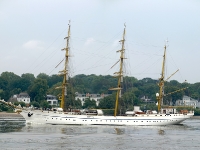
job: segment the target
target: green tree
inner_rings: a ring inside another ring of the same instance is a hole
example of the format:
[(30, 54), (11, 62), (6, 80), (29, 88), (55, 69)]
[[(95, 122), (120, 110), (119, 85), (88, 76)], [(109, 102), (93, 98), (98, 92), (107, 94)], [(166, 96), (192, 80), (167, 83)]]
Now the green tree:
[(198, 108), (197, 107), (194, 111), (194, 115), (196, 116), (200, 116), (200, 109)]
[(115, 91), (112, 95), (105, 97), (104, 98), (100, 100), (99, 104), (99, 108), (104, 109), (114, 109), (115, 105), (115, 99), (116, 95)]
[(40, 108), (40, 104), (38, 102), (34, 101), (33, 100), (30, 104), (31, 106), (32, 104), (34, 108), (35, 107)]
[(80, 99), (76, 100), (75, 101), (75, 108), (80, 109), (82, 108), (82, 104)]
[(46, 74), (45, 73), (41, 73), (35, 78), (40, 79), (42, 79), (47, 81), (48, 87), (49, 85), (49, 81), (50, 77)]
[(0, 101), (4, 96), (4, 90), (2, 89), (0, 89)]
[(144, 108), (146, 110), (157, 110), (157, 105), (155, 103), (151, 104), (153, 103), (148, 103), (142, 106), (145, 106), (140, 108)]
[(56, 84), (62, 82), (63, 78), (60, 76), (56, 75), (52, 75), (48, 78), (49, 80), (48, 81), (48, 85), (50, 88)]
[(124, 106), (126, 110), (128, 109), (132, 109), (133, 111), (133, 106), (135, 101), (136, 103), (136, 97), (134, 93), (134, 89), (130, 89), (130, 90), (123, 94), (122, 104), (123, 102), (124, 104)]
[(42, 108), (42, 109), (46, 110), (47, 108), (50, 109), (53, 107), (50, 105), (49, 104), (46, 100), (42, 100), (44, 101), (41, 101), (40, 105)]
[(73, 88), (69, 83), (67, 86), (67, 92), (66, 101), (65, 105), (66, 103), (66, 108), (71, 108), (69, 109), (74, 108), (76, 107), (75, 104), (75, 93)]
[(86, 98), (84, 103), (83, 108), (86, 108), (91, 109), (96, 108), (96, 101), (94, 99), (90, 100), (89, 98)]
[(35, 79), (34, 75), (29, 73), (25, 73), (27, 74), (22, 74), (21, 76), (20, 87), (22, 91), (23, 93), (23, 91), (27, 91), (28, 89), (34, 81)]
[(17, 105), (21, 105), (21, 107), (25, 107), (27, 105), (23, 102), (14, 102), (14, 105), (19, 106)]
[(13, 112), (13, 108), (8, 106), (9, 105), (5, 105), (1, 103), (0, 104), (0, 112), (4, 111), (7, 112)]
[(30, 87), (28, 91), (28, 93), (33, 100), (39, 102), (39, 103), (46, 98), (48, 86), (47, 83), (48, 82), (44, 79), (39, 78), (35, 80)]
[(56, 89), (56, 88), (61, 86), (63, 84), (60, 82), (57, 83), (52, 86), (53, 87), (48, 88), (47, 93), (50, 94), (57, 96), (58, 99), (61, 94), (61, 89)]
[(0, 83), (0, 89), (3, 89), (4, 93), (2, 96), (3, 96), (3, 98), (7, 101), (13, 94), (17, 94), (13, 92), (17, 91), (14, 89), (16, 89), (20, 86), (19, 82), (21, 78), (19, 78), (21, 77), (17, 75), (12, 72), (4, 72), (1, 74)]

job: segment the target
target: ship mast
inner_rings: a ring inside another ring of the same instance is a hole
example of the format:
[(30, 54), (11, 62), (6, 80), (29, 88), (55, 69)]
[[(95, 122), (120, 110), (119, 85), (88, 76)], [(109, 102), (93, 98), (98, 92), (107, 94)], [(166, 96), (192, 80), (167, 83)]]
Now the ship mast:
[(165, 83), (164, 79), (165, 67), (166, 51), (166, 46), (165, 44), (164, 49), (163, 61), (162, 65), (161, 78), (160, 76), (158, 87), (159, 85), (159, 93), (156, 94), (156, 95), (158, 102), (158, 111), (160, 114), (161, 109), (161, 105), (163, 105), (164, 90), (164, 81)]
[(121, 98), (122, 83), (123, 81), (123, 60), (125, 59), (124, 57), (125, 47), (124, 49), (125, 36), (125, 32), (126, 26), (124, 23), (124, 29), (123, 36), (122, 40), (118, 41), (121, 42), (122, 46), (120, 50), (116, 51), (121, 53), (120, 56), (120, 61), (119, 59), (120, 63), (120, 67), (119, 72), (115, 72), (114, 74), (116, 75), (114, 76), (118, 78), (118, 84), (117, 88), (112, 88), (109, 90), (115, 90), (117, 91), (116, 96), (115, 107), (114, 112), (114, 116), (117, 116), (118, 104), (119, 98)]
[(69, 49), (70, 32), (70, 20), (68, 26), (68, 36), (63, 39), (66, 39), (67, 43), (66, 42), (66, 47), (61, 50), (64, 50), (65, 52), (65, 58), (64, 69), (61, 71), (59, 71), (60, 74), (58, 75), (63, 76), (63, 80), (62, 85), (61, 87), (58, 87), (62, 89), (62, 95), (60, 101), (61, 99), (61, 102), (60, 107), (64, 110), (66, 110), (65, 101), (65, 99), (67, 95), (67, 87), (68, 75), (68, 71), (69, 55), (69, 51), (70, 47)]
[(165, 75), (165, 70), (166, 54), (166, 46), (165, 44), (164, 49), (163, 61), (162, 66), (161, 77), (160, 77), (158, 85), (159, 87), (159, 93), (156, 93), (156, 98), (158, 102), (158, 112), (161, 113), (161, 107), (163, 104), (163, 97), (169, 95), (170, 95), (177, 92), (187, 89), (189, 87), (187, 87), (180, 89), (177, 90), (169, 93), (167, 94), (164, 93), (164, 82), (171, 78), (171, 77), (179, 71), (179, 69), (176, 71), (170, 76), (166, 79), (163, 78), (165, 78), (164, 73)]

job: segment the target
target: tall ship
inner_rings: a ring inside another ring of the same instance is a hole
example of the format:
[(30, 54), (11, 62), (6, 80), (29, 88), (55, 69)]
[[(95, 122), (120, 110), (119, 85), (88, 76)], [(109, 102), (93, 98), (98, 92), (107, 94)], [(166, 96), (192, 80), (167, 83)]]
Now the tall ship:
[(54, 111), (29, 110), (22, 110), (21, 115), (26, 119), (26, 123), (46, 124), (63, 125), (117, 125), (122, 126), (126, 125), (135, 126), (150, 126), (171, 125), (180, 124), (185, 120), (190, 118), (194, 115), (194, 111), (186, 111), (178, 112), (175, 107), (162, 108), (163, 99), (164, 95), (164, 84), (165, 80), (164, 72), (165, 68), (166, 46), (165, 44), (164, 48), (164, 52), (163, 59), (161, 76), (159, 80), (159, 91), (156, 95), (158, 107), (158, 111), (155, 113), (143, 113), (139, 112), (139, 108), (135, 107), (134, 111), (130, 111), (125, 114), (127, 115), (121, 116), (118, 115), (118, 102), (122, 95), (123, 71), (123, 64), (125, 57), (124, 58), (125, 50), (125, 42), (126, 26), (124, 25), (122, 40), (120, 40), (121, 44), (121, 49), (116, 52), (120, 53), (119, 67), (119, 71), (115, 73), (115, 77), (117, 77), (118, 81), (116, 88), (111, 88), (110, 90), (116, 90), (116, 96), (114, 114), (111, 116), (104, 116), (101, 109), (94, 110), (90, 112), (74, 113), (76, 112), (65, 112), (65, 106), (67, 90), (68, 74), (69, 49), (70, 31), (70, 24), (69, 22), (68, 35), (65, 39), (67, 40), (66, 48), (64, 48), (65, 52), (65, 65), (64, 69), (60, 72), (63, 77), (63, 82), (61, 87), (62, 91), (61, 103), (61, 107)]

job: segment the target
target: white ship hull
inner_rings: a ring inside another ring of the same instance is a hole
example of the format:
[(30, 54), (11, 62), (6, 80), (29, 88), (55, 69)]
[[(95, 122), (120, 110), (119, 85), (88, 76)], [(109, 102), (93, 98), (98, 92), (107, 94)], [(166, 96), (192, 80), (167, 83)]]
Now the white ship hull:
[[(26, 120), (26, 123), (39, 124), (43, 124), (64, 125), (113, 125), (122, 126), (126, 125), (135, 126), (152, 126), (169, 125), (173, 125), (182, 123), (185, 120), (191, 118), (194, 114), (195, 113), (181, 114), (137, 114), (134, 116), (115, 116), (117, 117), (111, 116), (105, 116), (85, 115), (74, 115), (68, 114), (49, 111), (50, 112), (44, 111), (22, 111), (21, 114)], [(32, 114), (29, 118), (28, 113)]]

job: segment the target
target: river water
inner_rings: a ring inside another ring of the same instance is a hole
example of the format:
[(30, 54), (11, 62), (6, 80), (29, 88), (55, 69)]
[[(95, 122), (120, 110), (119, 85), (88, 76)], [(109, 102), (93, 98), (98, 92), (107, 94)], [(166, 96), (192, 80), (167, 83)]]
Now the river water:
[(61, 125), (30, 125), (22, 126), (12, 125), (0, 126), (0, 149), (3, 150), (57, 150), (61, 149), (68, 150), (133, 150), (137, 149), (142, 150), (184, 150), (196, 150), (200, 148), (200, 119), (190, 119), (185, 121), (182, 125), (160, 126), (96, 126), (89, 125), (83, 126)]

